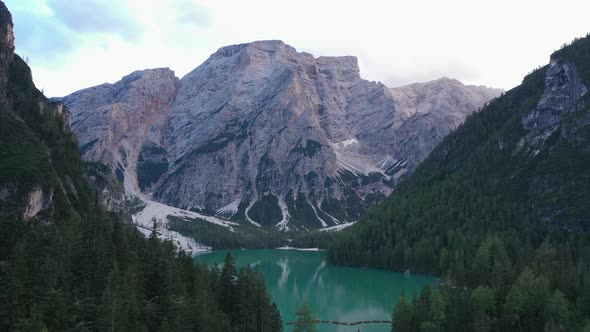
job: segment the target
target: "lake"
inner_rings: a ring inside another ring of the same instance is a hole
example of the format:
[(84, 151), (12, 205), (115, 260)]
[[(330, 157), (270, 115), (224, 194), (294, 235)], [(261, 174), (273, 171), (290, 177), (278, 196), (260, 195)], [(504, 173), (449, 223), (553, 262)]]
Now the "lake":
[[(435, 277), (418, 275), (406, 276), (404, 274), (381, 270), (332, 266), (327, 264), (324, 251), (272, 250), (241, 250), (231, 251), (238, 267), (249, 266), (263, 273), (269, 290), (281, 313), (283, 322), (295, 320), (295, 313), (299, 305), (306, 302), (310, 305), (316, 319), (350, 322), (362, 320), (391, 320), (392, 308), (403, 292), (410, 296), (414, 291), (419, 292), (424, 285), (435, 282)], [(354, 326), (340, 326), (329, 324), (317, 324), (316, 329), (321, 332), (343, 331), (391, 331), (391, 324), (365, 324)], [(227, 251), (215, 251), (195, 256), (195, 260), (212, 265), (217, 264), (222, 266)], [(293, 326), (285, 326), (285, 332), (292, 332)]]

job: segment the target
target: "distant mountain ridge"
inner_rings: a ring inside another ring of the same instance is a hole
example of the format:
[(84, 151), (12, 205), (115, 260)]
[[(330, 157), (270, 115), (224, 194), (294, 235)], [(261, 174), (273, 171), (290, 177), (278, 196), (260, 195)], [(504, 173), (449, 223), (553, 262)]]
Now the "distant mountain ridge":
[(447, 135), (464, 121), (467, 116), (478, 110), (485, 104), (501, 94), (503, 90), (490, 88), (483, 86), (464, 85), (456, 79), (442, 78), (430, 82), (422, 83), (417, 83), (390, 89), (397, 106), (399, 117), (399, 122), (398, 134), (395, 138), (393, 154), (410, 163), (409, 171), (413, 170), (421, 161), (425, 159), (435, 146)]
[(259, 41), (251, 43), (222, 47), (201, 65), (181, 79), (176, 78), (171, 70), (164, 68), (134, 72), (115, 84), (105, 84), (76, 92), (61, 99), (73, 114), (72, 128), (78, 137), (84, 159), (101, 160), (111, 165), (129, 193), (141, 191), (151, 194), (158, 201), (181, 208), (192, 209), (262, 226), (284, 229), (321, 228), (355, 220), (369, 207), (384, 199), (402, 176), (410, 173), (441, 139), (484, 103), (500, 94), (501, 90), (461, 85), (458, 81), (445, 79), (432, 82), (391, 89), (382, 84), (362, 80), (356, 57), (313, 57), (279, 41)]

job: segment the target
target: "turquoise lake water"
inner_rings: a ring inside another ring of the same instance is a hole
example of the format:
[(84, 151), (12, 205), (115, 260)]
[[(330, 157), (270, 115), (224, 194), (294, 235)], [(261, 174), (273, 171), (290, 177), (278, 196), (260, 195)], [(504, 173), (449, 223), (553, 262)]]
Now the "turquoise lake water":
[[(241, 250), (231, 251), (238, 267), (249, 266), (263, 273), (273, 299), (277, 304), (284, 322), (295, 320), (295, 313), (299, 305), (306, 302), (310, 305), (316, 319), (350, 322), (362, 320), (391, 320), (392, 308), (403, 292), (410, 296), (414, 291), (419, 292), (424, 285), (435, 282), (435, 277), (417, 275), (407, 276), (403, 274), (381, 270), (332, 266), (327, 264), (324, 252), (313, 251), (275, 250)], [(345, 331), (391, 331), (391, 324), (366, 324), (354, 326), (340, 326), (329, 324), (319, 324), (315, 326), (319, 332)], [(214, 251), (196, 256), (196, 260), (212, 265), (222, 265), (227, 251)], [(293, 326), (285, 326), (284, 332), (292, 332)]]

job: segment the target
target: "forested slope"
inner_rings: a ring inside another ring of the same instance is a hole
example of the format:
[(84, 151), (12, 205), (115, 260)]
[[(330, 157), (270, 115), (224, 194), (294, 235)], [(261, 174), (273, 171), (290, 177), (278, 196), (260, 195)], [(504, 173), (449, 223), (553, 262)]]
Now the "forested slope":
[(336, 264), (377, 267), (440, 275), (444, 286), (411, 303), (402, 301), (397, 311), (405, 311), (409, 321), (396, 321), (396, 331), (417, 330), (428, 326), (450, 331), (477, 330), (561, 331), (582, 329), (590, 318), (590, 281), (588, 267), (590, 256), (590, 106), (590, 37), (585, 37), (554, 53), (550, 65), (538, 69), (525, 77), (521, 85), (511, 90), (468, 118), (464, 124), (447, 137), (387, 201), (368, 213), (357, 224), (347, 229), (332, 243), (328, 252), (329, 261)]

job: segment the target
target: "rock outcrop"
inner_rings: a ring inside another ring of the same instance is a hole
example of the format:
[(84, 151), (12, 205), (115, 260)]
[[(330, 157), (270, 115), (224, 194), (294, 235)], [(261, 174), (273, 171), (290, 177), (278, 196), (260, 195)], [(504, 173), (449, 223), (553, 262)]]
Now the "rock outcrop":
[(98, 202), (108, 211), (121, 213), (127, 210), (126, 197), (124, 188), (122, 183), (117, 180), (110, 168), (100, 162), (86, 162), (84, 165), (84, 175), (90, 185), (96, 193)]
[(221, 48), (200, 66), (178, 81), (170, 70), (161, 69), (136, 72), (115, 83), (84, 89), (62, 99), (73, 114), (72, 130), (78, 135), (84, 159), (100, 160), (110, 164), (131, 194), (140, 190), (169, 205), (212, 213), (262, 226), (275, 226), (281, 229), (319, 228), (356, 220), (362, 212), (388, 195), (399, 177), (411, 171), (445, 135), (486, 101), (499, 94), (498, 90), (464, 86), (457, 82), (447, 80), (391, 90), (382, 84), (362, 80), (356, 57), (318, 57), (299, 52), (280, 41), (261, 41)]
[(554, 130), (561, 123), (564, 113), (570, 111), (572, 108), (588, 91), (574, 65), (566, 63), (560, 63), (558, 60), (552, 59), (547, 70), (545, 81), (546, 88), (535, 110), (524, 118), (522, 121), (524, 128), (536, 134), (543, 133)]
[[(43, 188), (40, 186), (36, 186), (27, 196), (26, 204), (23, 215), (23, 220), (29, 220), (35, 217), (38, 219), (46, 221), (51, 219), (52, 215), (53, 195), (53, 190), (50, 188)], [(47, 216), (40, 217), (41, 211)]]

